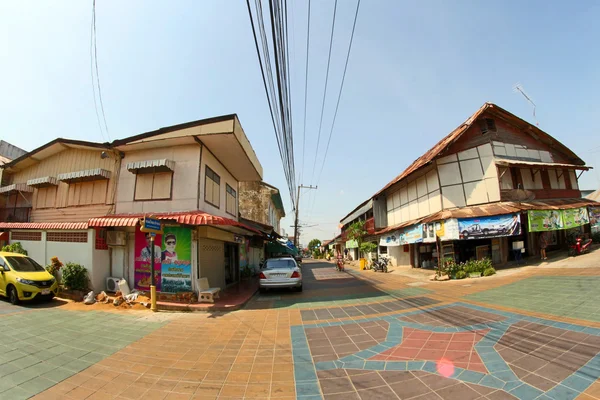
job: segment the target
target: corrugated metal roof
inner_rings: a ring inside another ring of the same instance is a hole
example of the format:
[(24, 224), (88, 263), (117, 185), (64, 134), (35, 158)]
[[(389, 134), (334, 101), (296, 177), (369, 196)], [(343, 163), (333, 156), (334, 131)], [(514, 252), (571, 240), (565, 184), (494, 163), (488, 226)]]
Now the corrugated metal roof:
[(13, 184), (1, 187), (0, 188), (0, 193), (9, 193), (14, 191), (27, 192), (33, 192), (33, 188), (29, 187), (27, 184), (23, 183), (16, 183), (18, 184)]
[(596, 190), (585, 197), (586, 199), (594, 201), (600, 201), (600, 190)]
[(349, 214), (340, 221), (341, 224), (346, 224), (352, 221), (360, 216), (364, 214), (373, 207), (373, 201), (374, 200), (370, 199), (364, 203)]
[(500, 158), (496, 157), (494, 162), (498, 165), (515, 166), (539, 166), (544, 167), (563, 168), (568, 168), (582, 170), (586, 171), (593, 168), (593, 167), (581, 165), (571, 164), (553, 163), (534, 161), (515, 160), (511, 159)]
[(136, 226), (141, 218), (148, 216), (163, 220), (172, 220), (180, 224), (193, 225), (210, 225), (233, 226), (237, 226), (256, 233), (260, 233), (260, 231), (234, 220), (214, 215), (201, 211), (191, 211), (187, 212), (159, 213), (133, 214), (129, 214), (115, 215), (89, 219), (89, 227), (117, 227)]
[(424, 218), (418, 218), (420, 219), (415, 219), (398, 224), (388, 227), (385, 228), (375, 232), (374, 233), (373, 235), (378, 235), (383, 234), (403, 228), (409, 226), (417, 224), (422, 222)]
[(26, 223), (22, 222), (0, 222), (0, 228), (7, 229), (25, 229), (48, 230), (83, 230), (88, 229), (88, 222), (30, 222)]

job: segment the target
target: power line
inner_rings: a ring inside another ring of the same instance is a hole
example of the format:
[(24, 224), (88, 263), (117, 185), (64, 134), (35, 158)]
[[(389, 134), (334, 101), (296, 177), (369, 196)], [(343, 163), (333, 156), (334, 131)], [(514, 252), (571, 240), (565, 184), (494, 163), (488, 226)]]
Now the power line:
[[(98, 96), (105, 128), (106, 132), (106, 136), (108, 137), (108, 141), (110, 141), (110, 136), (107, 124), (102, 98), (100, 82), (98, 65), (97, 58), (97, 45), (96, 36), (97, 38), (96, 29), (96, 0), (92, 0), (93, 5), (92, 16), (92, 32), (93, 54), (93, 63), (95, 66), (97, 88), (98, 90)], [(94, 101), (97, 109), (95, 95), (95, 91), (94, 94)], [(92, 80), (93, 82), (93, 75)]]
[(330, 68), (331, 55), (332, 51), (332, 46), (335, 24), (336, 18), (337, 4), (337, 0), (335, 0), (334, 6), (333, 19), (330, 37), (329, 49), (328, 54), (328, 59), (324, 92), (322, 100), (322, 104), (318, 134), (318, 137), (315, 152), (315, 157), (312, 170), (311, 179), (311, 183), (312, 183), (314, 176), (315, 169), (317, 161), (318, 155), (322, 125), (325, 103), (328, 85), (328, 80)]
[(302, 181), (303, 177), (305, 157), (306, 129), (307, 103), (308, 76), (309, 68), (309, 56), (310, 34), (310, 18), (311, 0), (308, 0), (307, 28), (306, 51), (305, 79), (304, 104), (304, 114), (302, 148), (302, 165), (300, 173), (300, 181)]

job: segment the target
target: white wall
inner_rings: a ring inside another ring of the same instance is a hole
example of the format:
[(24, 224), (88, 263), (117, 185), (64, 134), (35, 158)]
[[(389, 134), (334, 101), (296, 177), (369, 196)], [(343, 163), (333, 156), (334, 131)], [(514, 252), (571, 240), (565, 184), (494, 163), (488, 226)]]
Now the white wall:
[(391, 260), (392, 265), (395, 266), (406, 267), (410, 267), (410, 252), (404, 252), (404, 246), (388, 246), (387, 249), (388, 253), (387, 253)]
[(92, 272), (90, 277), (94, 285), (94, 290), (98, 292), (106, 289), (106, 278), (110, 276), (110, 265), (109, 250), (97, 250), (93, 244), (92, 257), (93, 263), (93, 267)]
[(426, 216), (441, 210), (441, 201), (439, 181), (436, 170), (434, 169), (410, 181), (387, 194), (387, 212), (388, 226), (393, 226), (414, 219)]
[[(226, 212), (226, 184), (228, 184), (237, 192), (236, 201), (236, 210), (239, 210), (239, 188), (238, 182), (214, 156), (209, 152), (205, 146), (202, 153), (202, 162), (200, 186), (200, 209), (201, 209), (212, 214), (228, 218), (238, 220), (237, 212), (235, 216)], [(205, 186), (204, 185), (206, 177), (205, 173), (206, 165), (216, 173), (220, 178), (220, 207), (218, 208), (204, 201)]]
[[(200, 145), (188, 145), (165, 147), (126, 152), (121, 164), (121, 168), (117, 190), (117, 198), (116, 213), (168, 212), (173, 211), (188, 211), (197, 209), (197, 194), (198, 168), (200, 153)], [(172, 184), (172, 199), (155, 201), (134, 201), (136, 174), (129, 172), (126, 168), (127, 163), (138, 161), (151, 160), (169, 159), (175, 162)], [(203, 152), (203, 157), (207, 152)]]
[(200, 277), (207, 277), (211, 287), (220, 287), (224, 289), (226, 286), (225, 279), (224, 256), (224, 242), (222, 241), (204, 238), (198, 238), (199, 248)]

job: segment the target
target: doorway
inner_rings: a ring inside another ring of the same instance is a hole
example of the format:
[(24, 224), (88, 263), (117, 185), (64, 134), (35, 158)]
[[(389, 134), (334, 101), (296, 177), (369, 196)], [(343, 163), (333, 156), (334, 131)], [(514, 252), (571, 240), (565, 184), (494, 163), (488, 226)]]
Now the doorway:
[(236, 243), (230, 243), (226, 242), (224, 246), (224, 258), (225, 278), (226, 286), (228, 286), (239, 281), (239, 245)]

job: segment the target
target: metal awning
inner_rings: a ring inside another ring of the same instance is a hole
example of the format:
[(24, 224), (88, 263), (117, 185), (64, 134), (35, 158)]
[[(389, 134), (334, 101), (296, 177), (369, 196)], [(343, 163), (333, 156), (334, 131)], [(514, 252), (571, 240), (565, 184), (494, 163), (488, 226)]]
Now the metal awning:
[(24, 183), (18, 183), (16, 184), (9, 185), (1, 187), (0, 188), (0, 193), (3, 194), (9, 194), (15, 192), (33, 192), (33, 188)]
[(175, 166), (175, 162), (171, 160), (167, 159), (159, 159), (157, 160), (148, 160), (132, 162), (127, 163), (126, 167), (128, 171), (135, 174), (139, 173), (158, 172), (167, 172), (174, 171)]
[(91, 169), (71, 172), (59, 174), (57, 176), (57, 180), (69, 183), (83, 182), (110, 178), (110, 171), (99, 168)]
[[(162, 220), (167, 220), (186, 225), (209, 225), (225, 227), (236, 227), (251, 232), (261, 234), (259, 231), (247, 225), (231, 219), (217, 216), (201, 211), (190, 211), (186, 212), (160, 213), (132, 214), (128, 214), (114, 215), (89, 219), (89, 227), (131, 227), (135, 226), (139, 223), (139, 219), (148, 216)], [(237, 233), (243, 233), (240, 229)]]
[(88, 229), (88, 222), (20, 222), (0, 222), (0, 229), (24, 229), (47, 230), (83, 230)]
[(357, 209), (345, 218), (344, 219), (339, 222), (344, 225), (350, 222), (369, 211), (373, 206), (373, 200), (371, 199), (364, 204), (364, 205)]
[(538, 167), (546, 169), (559, 168), (566, 168), (573, 169), (582, 170), (586, 171), (594, 167), (589, 166), (572, 164), (552, 163), (545, 162), (531, 161), (518, 160), (502, 158), (496, 158), (495, 161), (496, 164), (502, 166), (515, 166), (534, 167)]
[(31, 179), (27, 181), (27, 185), (33, 187), (41, 188), (49, 186), (56, 186), (58, 185), (58, 181), (56, 177), (48, 176), (44, 176), (46, 177), (43, 177)]

